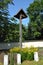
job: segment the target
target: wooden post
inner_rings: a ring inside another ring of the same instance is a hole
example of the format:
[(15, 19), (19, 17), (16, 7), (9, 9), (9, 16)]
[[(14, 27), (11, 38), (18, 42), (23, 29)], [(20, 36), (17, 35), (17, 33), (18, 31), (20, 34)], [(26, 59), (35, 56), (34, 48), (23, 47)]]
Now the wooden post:
[(13, 16), (17, 18), (20, 20), (20, 32), (19, 43), (19, 47), (23, 48), (22, 47), (22, 19), (27, 18), (27, 16), (25, 12), (23, 10), (22, 8), (16, 15)]
[(20, 28), (19, 26), (20, 30), (20, 34), (19, 43), (20, 49), (22, 46), (22, 15), (20, 15)]

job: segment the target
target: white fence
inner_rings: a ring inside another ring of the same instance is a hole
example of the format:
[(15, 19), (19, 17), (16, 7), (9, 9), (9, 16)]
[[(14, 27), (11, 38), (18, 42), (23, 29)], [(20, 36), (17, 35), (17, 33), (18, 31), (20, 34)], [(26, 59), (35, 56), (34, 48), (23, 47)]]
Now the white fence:
[(32, 47), (30, 46), (37, 47), (43, 47), (43, 41), (32, 41), (28, 42), (23, 42), (22, 44), (22, 48), (27, 47)]

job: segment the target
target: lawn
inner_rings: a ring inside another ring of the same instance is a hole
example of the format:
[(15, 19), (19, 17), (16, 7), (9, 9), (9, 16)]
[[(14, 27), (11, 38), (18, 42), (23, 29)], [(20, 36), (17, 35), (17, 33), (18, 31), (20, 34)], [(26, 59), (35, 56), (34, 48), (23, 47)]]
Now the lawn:
[(43, 60), (37, 61), (39, 62), (31, 61), (25, 60), (27, 61), (25, 61), (20, 65), (43, 65)]

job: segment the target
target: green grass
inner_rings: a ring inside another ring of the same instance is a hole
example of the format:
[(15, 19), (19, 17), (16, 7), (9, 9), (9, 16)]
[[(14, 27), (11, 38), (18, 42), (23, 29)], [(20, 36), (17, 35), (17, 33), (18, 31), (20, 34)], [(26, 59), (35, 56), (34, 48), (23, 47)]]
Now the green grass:
[(31, 61), (25, 60), (27, 61), (25, 61), (20, 65), (43, 65), (43, 60), (37, 61), (39, 62)]

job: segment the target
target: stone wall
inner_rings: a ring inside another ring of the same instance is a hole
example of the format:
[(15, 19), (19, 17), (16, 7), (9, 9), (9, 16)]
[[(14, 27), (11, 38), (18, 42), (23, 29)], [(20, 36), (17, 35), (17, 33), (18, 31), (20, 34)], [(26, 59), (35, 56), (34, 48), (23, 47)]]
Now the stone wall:
[(23, 42), (22, 44), (22, 48), (34, 46), (32, 47), (43, 47), (43, 39), (42, 41), (38, 40), (40, 41), (35, 41)]

